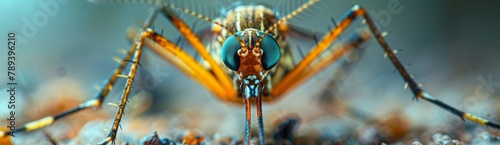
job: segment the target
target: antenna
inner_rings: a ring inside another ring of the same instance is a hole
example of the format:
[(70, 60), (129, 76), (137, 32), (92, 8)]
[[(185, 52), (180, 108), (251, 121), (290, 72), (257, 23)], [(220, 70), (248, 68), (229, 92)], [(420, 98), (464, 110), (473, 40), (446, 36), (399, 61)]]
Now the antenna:
[(286, 21), (295, 16), (309, 7), (315, 3), (319, 1), (320, 0), (311, 0), (309, 1), (298, 8), (294, 11), (289, 14), (283, 18), (281, 19), (273, 25), (266, 30), (257, 42), (256, 44), (256, 48), (253, 49), (256, 50), (258, 53), (260, 50), (260, 44), (261, 42), (264, 38), (267, 35), (273, 30), (280, 24)]

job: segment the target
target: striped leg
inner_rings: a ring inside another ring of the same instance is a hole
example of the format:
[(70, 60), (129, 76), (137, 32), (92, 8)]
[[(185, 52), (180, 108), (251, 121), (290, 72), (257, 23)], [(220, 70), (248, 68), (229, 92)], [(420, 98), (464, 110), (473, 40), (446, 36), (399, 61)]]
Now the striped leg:
[(122, 72), (128, 63), (134, 53), (135, 44), (128, 52), (124, 58), (121, 61), (117, 58), (120, 63), (106, 83), (101, 91), (97, 94), (95, 99), (89, 100), (81, 104), (74, 108), (53, 116), (44, 117), (44, 118), (34, 121), (28, 123), (19, 128), (14, 131), (10, 131), (6, 132), (0, 131), (0, 137), (4, 137), (10, 134), (20, 132), (29, 132), (40, 129), (47, 126), (52, 124), (56, 121), (62, 118), (66, 117), (83, 110), (94, 107), (100, 107), (103, 101), (115, 84), (116, 80), (120, 77)]
[(145, 38), (154, 34), (154, 32), (152, 31), (147, 31), (150, 26), (154, 21), (155, 20), (157, 15), (158, 15), (159, 9), (155, 9), (146, 21), (144, 26), (143, 27), (143, 31), (144, 31), (136, 40), (131, 49), (131, 50), (135, 50), (134, 53), (135, 51), (133, 58), (131, 62), (133, 63), (131, 67), (127, 76), (127, 81), (117, 113), (114, 122), (108, 135), (107, 138), (100, 142), (99, 144), (106, 144), (110, 142), (115, 143), (114, 140), (115, 141), (117, 133), (125, 108), (126, 104), (128, 101), (129, 94), (135, 77), (141, 56), (143, 46)]
[(495, 128), (500, 129), (500, 124), (495, 123), (455, 108), (431, 96), (423, 91), (409, 74), (402, 64), (397, 58), (392, 50), (384, 39), (382, 34), (379, 32), (370, 16), (367, 14), (366, 10), (356, 5), (342, 18), (338, 26), (332, 30), (320, 41), (304, 59), (300, 61), (294, 69), (288, 73), (282, 81), (275, 85), (272, 95), (274, 96), (278, 96), (290, 90), (303, 81), (324, 69), (325, 66), (335, 61), (340, 56), (351, 50), (344, 49), (334, 52), (332, 56), (317, 63), (313, 63), (327, 48), (355, 19), (362, 16), (365, 20), (370, 30), (374, 35), (379, 44), (380, 44), (391, 61), (408, 85), (415, 97), (414, 99), (423, 99), (458, 116), (464, 120), (466, 119), (480, 124)]

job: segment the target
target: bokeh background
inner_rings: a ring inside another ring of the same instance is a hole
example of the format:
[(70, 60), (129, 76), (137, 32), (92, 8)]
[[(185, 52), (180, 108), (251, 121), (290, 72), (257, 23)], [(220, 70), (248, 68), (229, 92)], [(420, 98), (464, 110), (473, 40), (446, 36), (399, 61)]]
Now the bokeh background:
[[(409, 66), (409, 70), (418, 82), (424, 82), (423, 89), (438, 98), (460, 109), (500, 122), (499, 110), (500, 74), (499, 24), (500, 20), (499, 2), (458, 0), (452, 1), (412, 0), (387, 0), (379, 1), (358, 0), (354, 1), (327, 1), (313, 7), (303, 16), (291, 19), (288, 23), (312, 30), (319, 34), (327, 32), (327, 28), (332, 25), (330, 17), (338, 19), (354, 4), (358, 4), (366, 8), (378, 23), (380, 31), (389, 31), (386, 39), (393, 49), (399, 50), (397, 55), (401, 61)], [(0, 0), (0, 44), (5, 47), (8, 32), (15, 32), (18, 40), (16, 52), (16, 77), (17, 81), (16, 112), (20, 112), (17, 122), (19, 124), (51, 114), (55, 110), (61, 111), (69, 107), (76, 106), (78, 102), (93, 98), (97, 91), (94, 86), (103, 84), (117, 65), (111, 58), (124, 55), (117, 52), (121, 48), (128, 49), (131, 43), (127, 38), (127, 27), (139, 27), (138, 22), (143, 22), (152, 9), (152, 5), (146, 4), (115, 3), (109, 4), (93, 4), (86, 1), (52, 0), (33, 1), (21, 0)], [(206, 134), (218, 133), (222, 136), (243, 135), (243, 120), (244, 108), (221, 102), (200, 85), (158, 58), (151, 51), (146, 51), (140, 72), (143, 79), (135, 81), (144, 83), (135, 87), (132, 103), (125, 120), (141, 120), (137, 124), (147, 133), (154, 131), (167, 134), (169, 130), (195, 129)], [(373, 40), (367, 48), (364, 56), (337, 93), (343, 101), (355, 108), (366, 112), (376, 118), (382, 118), (396, 111), (400, 112), (411, 122), (410, 126), (440, 127), (460, 119), (447, 112), (424, 101), (411, 101), (413, 96), (409, 90), (403, 90), (404, 83), (378, 45)], [(266, 124), (271, 124), (272, 120), (289, 113), (297, 113), (303, 119), (300, 129), (307, 130), (318, 130), (322, 133), (355, 128), (363, 123), (333, 115), (317, 116), (325, 112), (317, 104), (313, 96), (318, 94), (334, 70), (329, 69), (288, 94), (277, 103), (264, 105)], [(93, 120), (92, 115), (99, 114), (97, 118), (104, 121), (94, 135), (98, 139), (105, 135), (103, 130), (112, 124), (108, 121), (114, 116), (115, 108), (106, 105), (100, 110), (91, 109), (67, 118), (62, 122), (49, 127), (46, 132), (71, 129), (71, 121), (79, 120), (85, 116)], [(232, 1), (212, 2), (183, 2), (175, 1), (176, 5), (199, 11), (213, 18), (219, 16), (220, 7), (228, 6)], [(0, 49), (0, 67), (2, 71), (0, 78), (0, 116), (7, 116), (6, 67), (7, 48)], [(175, 42), (180, 34), (160, 16), (155, 26), (156, 30), (164, 29), (165, 36)], [(106, 102), (118, 102), (125, 81), (120, 80)], [(209, 23), (187, 16), (186, 19), (190, 25), (196, 23), (196, 31), (208, 27)], [(46, 10), (44, 4), (51, 2), (57, 5)], [(289, 2), (289, 6), (298, 7), (300, 3)], [(163, 124), (167, 129), (162, 129), (153, 124)], [(25, 30), (29, 25), (33, 25), (33, 31)], [(278, 7), (275, 2), (269, 2), (271, 6)], [(139, 108), (149, 108), (145, 113)], [(392, 4), (398, 5), (395, 12)], [(147, 118), (156, 115), (156, 120)], [(138, 110), (138, 115), (131, 115)], [(186, 42), (186, 50), (190, 50)]]

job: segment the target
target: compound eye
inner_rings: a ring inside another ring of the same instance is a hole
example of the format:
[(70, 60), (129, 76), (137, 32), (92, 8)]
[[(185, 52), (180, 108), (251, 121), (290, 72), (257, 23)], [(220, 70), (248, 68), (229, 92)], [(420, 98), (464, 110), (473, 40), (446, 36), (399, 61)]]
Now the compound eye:
[(232, 35), (226, 39), (222, 46), (221, 54), (222, 56), (222, 60), (227, 67), (234, 71), (237, 71), (239, 68), (240, 62), (240, 58), (238, 54), (237, 53), (240, 48), (241, 50), (241, 46), (235, 35)]
[(278, 62), (280, 58), (280, 48), (278, 44), (275, 39), (271, 36), (270, 35), (266, 35), (261, 42), (260, 45), (261, 50), (263, 50), (263, 54), (261, 58), (262, 62), (262, 65), (265, 70), (269, 70), (273, 68)]

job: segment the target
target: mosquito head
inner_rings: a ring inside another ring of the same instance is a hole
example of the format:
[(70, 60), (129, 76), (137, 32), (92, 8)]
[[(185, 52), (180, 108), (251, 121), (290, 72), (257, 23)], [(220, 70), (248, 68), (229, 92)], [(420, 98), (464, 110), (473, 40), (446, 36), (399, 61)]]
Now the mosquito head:
[(273, 37), (269, 35), (274, 29), (299, 13), (303, 11), (318, 1), (319, 0), (310, 0), (291, 13), (284, 17), (264, 31), (258, 31), (257, 29), (249, 28), (229, 36), (222, 45), (222, 59), (226, 66), (232, 70), (235, 71), (240, 80), (249, 76), (250, 75), (255, 75), (261, 80), (267, 73), (271, 69), (278, 63), (280, 56), (280, 52), (279, 45)]
[[(257, 43), (257, 41), (264, 33), (255, 29), (246, 29), (246, 30), (239, 32), (234, 35), (229, 36), (225, 41), (222, 46), (222, 59), (225, 65), (232, 70), (235, 71), (239, 78), (241, 80), (250, 76), (255, 75), (260, 81), (267, 74), (268, 70), (272, 69), (278, 62), (280, 57), (280, 48), (278, 44), (275, 39), (271, 36), (266, 34), (260, 44)], [(243, 45), (239, 42), (238, 38), (243, 41)]]

